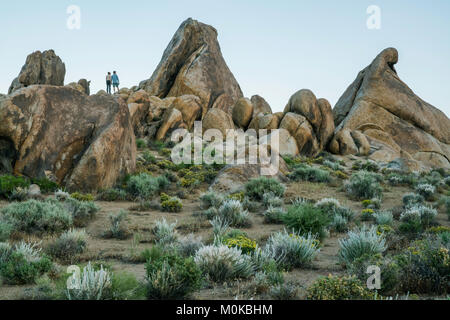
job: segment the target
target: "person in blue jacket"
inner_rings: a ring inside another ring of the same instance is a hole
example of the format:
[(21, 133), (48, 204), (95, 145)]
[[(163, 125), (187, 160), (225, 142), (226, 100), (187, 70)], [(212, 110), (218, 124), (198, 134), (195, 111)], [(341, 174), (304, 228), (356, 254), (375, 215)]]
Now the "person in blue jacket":
[(117, 90), (118, 93), (119, 91), (119, 84), (120, 86), (119, 78), (116, 72), (117, 71), (113, 71), (112, 80), (112, 82), (114, 93), (116, 93), (116, 88)]

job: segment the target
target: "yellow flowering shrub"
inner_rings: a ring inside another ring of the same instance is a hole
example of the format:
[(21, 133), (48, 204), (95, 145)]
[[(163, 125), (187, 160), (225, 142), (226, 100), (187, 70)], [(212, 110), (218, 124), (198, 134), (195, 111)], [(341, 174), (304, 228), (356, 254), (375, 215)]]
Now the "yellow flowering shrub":
[(87, 202), (94, 201), (94, 197), (93, 195), (88, 193), (89, 194), (84, 194), (77, 192), (71, 194), (71, 197), (79, 201), (83, 201)]
[(370, 291), (365, 284), (355, 277), (341, 277), (329, 275), (328, 277), (318, 278), (307, 290), (307, 299), (310, 300), (370, 300), (374, 298), (374, 292)]
[(239, 248), (244, 253), (250, 253), (256, 250), (257, 245), (256, 241), (253, 240), (242, 235), (240, 235), (235, 238), (230, 238), (225, 240), (225, 244), (230, 248), (235, 247)]

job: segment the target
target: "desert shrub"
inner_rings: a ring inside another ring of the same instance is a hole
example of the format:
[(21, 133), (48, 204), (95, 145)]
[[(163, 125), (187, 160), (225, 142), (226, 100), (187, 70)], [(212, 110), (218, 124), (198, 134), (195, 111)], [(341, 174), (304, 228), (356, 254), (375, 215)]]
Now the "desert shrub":
[(58, 238), (47, 246), (46, 250), (49, 255), (53, 257), (58, 259), (63, 262), (73, 263), (78, 255), (83, 253), (86, 249), (87, 245), (87, 233), (83, 230), (78, 230), (72, 229), (65, 232)]
[(393, 224), (393, 216), (392, 212), (386, 211), (382, 211), (374, 214), (374, 218), (377, 225), (389, 225), (389, 226)]
[(283, 185), (277, 180), (273, 178), (260, 177), (250, 180), (245, 186), (246, 194), (250, 199), (255, 200), (263, 200), (263, 194), (271, 192), (275, 196), (282, 198), (285, 192), (285, 186)]
[(89, 261), (87, 266), (83, 268), (81, 273), (74, 272), (72, 276), (68, 280), (68, 287), (66, 293), (67, 300), (104, 300), (107, 292), (111, 288), (112, 282), (112, 276), (111, 272), (105, 269), (101, 265), (99, 270), (95, 270)]
[(374, 161), (370, 159), (364, 162), (363, 162), (359, 160), (354, 163), (352, 167), (353, 170), (362, 170), (370, 172), (379, 172), (380, 170), (380, 166)]
[(147, 147), (147, 142), (143, 139), (136, 139), (136, 145), (138, 149), (143, 149)]
[(338, 214), (336, 215), (334, 215), (333, 219), (330, 226), (331, 226), (331, 229), (337, 232), (346, 232), (348, 229), (348, 220), (344, 217)]
[(248, 254), (254, 252), (256, 249), (257, 245), (256, 241), (253, 240), (245, 236), (241, 235), (240, 235), (236, 237), (226, 238), (224, 242), (228, 247), (233, 248), (237, 248), (241, 250), (243, 254)]
[(335, 171), (342, 171), (343, 169), (340, 163), (331, 161), (329, 160), (324, 160), (323, 165), (324, 166), (329, 168)]
[(319, 241), (317, 241), (315, 237), (310, 234), (306, 236), (302, 236), (298, 234), (290, 234), (285, 231), (270, 235), (272, 236), (267, 241), (264, 251), (268, 252), (268, 255), (274, 258), (280, 266), (289, 270), (293, 268), (306, 266), (310, 264), (319, 251)]
[(59, 233), (70, 228), (73, 223), (72, 217), (68, 211), (58, 203), (44, 202), (33, 200), (19, 203), (13, 203), (5, 207), (0, 210), (0, 224), (6, 224), (11, 230), (11, 232), (19, 232), (29, 234), (48, 234)]
[(0, 220), (0, 243), (7, 241), (9, 239), (14, 227), (12, 224), (5, 222)]
[(450, 187), (450, 176), (448, 176), (443, 179), (443, 183), (447, 186)]
[(362, 199), (381, 198), (383, 190), (379, 183), (381, 179), (380, 175), (365, 171), (359, 171), (351, 175), (349, 183), (345, 184), (345, 188), (347, 192), (350, 196), (360, 200)]
[(75, 199), (79, 201), (91, 202), (94, 201), (94, 196), (92, 194), (88, 193), (89, 194), (84, 194), (77, 192), (70, 194), (70, 196), (74, 199)]
[(444, 244), (438, 239), (430, 238), (414, 242), (405, 252), (395, 257), (397, 263), (401, 269), (400, 276), (400, 291), (421, 294), (448, 294), (450, 287), (449, 283), (450, 279), (450, 263), (449, 246)]
[[(61, 203), (62, 206), (71, 213), (73, 220), (74, 226), (79, 227), (86, 227), (91, 220), (96, 216), (96, 214), (100, 209), (94, 202), (88, 201), (81, 201), (71, 198), (69, 198), (62, 202)], [(51, 201), (47, 201), (47, 202), (55, 203)]]
[(286, 212), (283, 208), (277, 207), (272, 207), (270, 206), (264, 213), (264, 222), (268, 224), (282, 224), (284, 220), (283, 221), (285, 214), (286, 216)]
[(213, 228), (214, 242), (217, 243), (222, 243), (225, 235), (229, 229), (230, 225), (228, 221), (218, 216), (216, 216), (211, 220), (209, 221), (211, 225)]
[(203, 194), (200, 198), (201, 201), (203, 205), (203, 207), (207, 209), (212, 207), (219, 208), (222, 204), (224, 200), (223, 196), (214, 192), (208, 192), (210, 193)]
[(145, 164), (147, 165), (152, 164), (156, 164), (157, 161), (156, 160), (155, 156), (148, 150), (147, 150), (143, 152), (141, 156), (144, 161)]
[(120, 210), (118, 213), (109, 215), (110, 226), (108, 230), (104, 232), (103, 236), (106, 238), (112, 238), (121, 240), (126, 239), (130, 236), (130, 233), (126, 224), (125, 225), (125, 221), (128, 215), (128, 212), (124, 210)]
[(18, 187), (23, 188), (28, 188), (30, 184), (30, 182), (26, 179), (22, 177), (18, 177), (11, 175), (3, 175), (1, 176), (0, 177), (0, 197), (4, 198), (8, 198), (13, 191)]
[(163, 219), (156, 222), (156, 226), (154, 227), (153, 232), (155, 239), (156, 243), (160, 245), (166, 245), (171, 244), (177, 241), (178, 237), (177, 233), (175, 229), (177, 223), (168, 223), (164, 217)]
[(415, 190), (417, 193), (425, 198), (425, 200), (429, 200), (434, 194), (436, 190), (436, 189), (433, 185), (424, 183), (426, 184), (418, 184), (415, 189)]
[(314, 206), (326, 212), (331, 212), (336, 209), (340, 207), (342, 207), (341, 206), (340, 202), (336, 199), (332, 198), (326, 198), (319, 200)]
[(127, 199), (127, 195), (126, 191), (121, 189), (115, 188), (111, 188), (100, 192), (97, 196), (97, 200), (104, 201), (112, 202), (117, 201), (123, 201)]
[(204, 246), (202, 239), (200, 236), (195, 236), (195, 235), (191, 233), (186, 236), (183, 236), (179, 238), (176, 244), (177, 251), (183, 256), (185, 257), (189, 257), (195, 255), (195, 254), (200, 248)]
[(128, 181), (126, 190), (132, 197), (137, 198), (146, 199), (150, 198), (160, 191), (166, 190), (166, 188), (171, 184), (165, 176), (154, 177), (146, 173), (141, 173), (141, 174), (130, 177)]
[(381, 200), (377, 198), (372, 198), (374, 199), (363, 200), (362, 203), (363, 207), (367, 209), (377, 210), (381, 208)]
[(70, 199), (70, 194), (67, 192), (61, 189), (59, 189), (53, 194), (55, 195), (55, 199), (59, 201), (63, 201), (68, 199), (69, 197)]
[(364, 227), (349, 232), (346, 239), (339, 240), (340, 249), (338, 255), (340, 262), (347, 266), (357, 259), (365, 255), (369, 256), (383, 253), (387, 249), (386, 245), (386, 241), (383, 234), (377, 234), (377, 228), (373, 226), (369, 228), (365, 226)]
[(281, 283), (275, 285), (270, 288), (269, 295), (271, 299), (276, 300), (286, 301), (291, 300), (295, 300), (297, 297), (298, 293), (298, 289), (294, 284), (290, 283)]
[(26, 201), (29, 197), (28, 195), (29, 189), (25, 188), (18, 187), (12, 191), (8, 198), (10, 202), (11, 201), (19, 202)]
[(51, 270), (52, 266), (51, 260), (41, 252), (41, 249), (37, 248), (37, 244), (33, 243), (29, 244), (22, 241), (21, 243), (11, 246), (5, 243), (0, 243), (0, 275), (5, 283), (13, 285), (33, 284), (41, 275)]
[(237, 227), (246, 227), (251, 226), (251, 222), (250, 217), (248, 211), (244, 210), (241, 202), (236, 200), (232, 200), (228, 199), (223, 202), (219, 209), (213, 210), (216, 208), (210, 208), (213, 209), (206, 213), (208, 218), (214, 218), (214, 216), (218, 216), (223, 220), (228, 222), (230, 226)]
[(261, 294), (269, 292), (273, 287), (284, 283), (284, 278), (282, 273), (277, 270), (276, 266), (272, 270), (268, 270), (260, 271), (256, 272), (249, 287), (250, 291), (257, 294)]
[(196, 263), (205, 275), (208, 275), (211, 280), (216, 282), (220, 282), (228, 280), (233, 280), (239, 278), (248, 278), (254, 274), (255, 267), (250, 256), (242, 253), (240, 249), (232, 247), (232, 249), (226, 245), (212, 245), (206, 246), (198, 250), (194, 258)]
[(370, 221), (374, 219), (376, 214), (374, 210), (372, 209), (363, 209), (361, 215), (361, 220), (364, 221)]
[(304, 235), (311, 234), (317, 237), (321, 240), (325, 238), (327, 234), (327, 228), (331, 222), (331, 217), (327, 213), (316, 207), (312, 204), (306, 202), (299, 204), (290, 206), (287, 211), (283, 218), (283, 222), (289, 229), (299, 233), (299, 234)]
[(266, 208), (273, 207), (282, 207), (284, 203), (283, 199), (274, 195), (272, 192), (268, 192), (263, 195), (263, 204)]
[(49, 178), (35, 178), (31, 180), (32, 183), (38, 185), (42, 193), (46, 194), (47, 193), (55, 192), (59, 187), (57, 183), (48, 179)]
[(329, 275), (331, 276), (319, 278), (307, 289), (307, 299), (310, 300), (372, 300), (375, 294), (367, 288), (366, 284), (362, 282), (355, 277), (340, 277)]
[(347, 266), (347, 273), (352, 276), (356, 276), (360, 280), (363, 282), (366, 282), (368, 277), (367, 271), (369, 267), (376, 266), (380, 268), (381, 274), (381, 288), (377, 291), (382, 294), (390, 294), (395, 293), (399, 283), (400, 270), (398, 266), (395, 261), (390, 258), (385, 258), (380, 254), (373, 255), (369, 254), (354, 260), (351, 264)]
[(147, 276), (146, 280), (147, 296), (150, 299), (166, 300), (171, 299), (183, 299), (200, 287), (201, 279), (201, 271), (192, 258), (185, 258), (181, 257), (174, 252), (168, 251), (157, 257), (149, 259), (146, 264), (146, 272)]
[(433, 208), (421, 205), (418, 205), (409, 207), (401, 214), (400, 219), (402, 223), (399, 228), (402, 231), (408, 233), (416, 233), (422, 231), (430, 226), (437, 215), (437, 211)]
[(444, 206), (445, 210), (446, 208), (446, 213), (448, 217), (449, 221), (450, 219), (450, 196), (444, 196), (440, 199), (439, 204), (439, 205)]
[(329, 182), (331, 178), (329, 171), (324, 170), (311, 166), (303, 164), (296, 167), (288, 176), (291, 180), (296, 181), (300, 181), (321, 182)]
[(424, 203), (425, 200), (423, 196), (415, 193), (408, 193), (403, 196), (403, 203), (405, 207), (408, 207)]
[(163, 211), (168, 212), (179, 212), (182, 210), (183, 206), (181, 199), (177, 197), (170, 197), (165, 194), (161, 194), (161, 207)]

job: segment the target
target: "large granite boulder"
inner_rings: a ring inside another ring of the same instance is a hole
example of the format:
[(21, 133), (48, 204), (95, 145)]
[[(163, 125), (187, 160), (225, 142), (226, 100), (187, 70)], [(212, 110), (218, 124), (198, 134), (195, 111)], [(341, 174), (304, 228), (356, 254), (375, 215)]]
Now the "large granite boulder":
[[(398, 61), (398, 51), (393, 48), (388, 48), (380, 53), (371, 64), (359, 73), (356, 79), (345, 92), (339, 100), (333, 110), (336, 127), (335, 136), (330, 145), (330, 151), (340, 154), (367, 154), (372, 159), (389, 162), (399, 158), (415, 161), (425, 168), (432, 167), (450, 167), (450, 121), (445, 114), (420, 98), (400, 79), (394, 66)], [(366, 145), (361, 152), (361, 140), (364, 145), (366, 139), (370, 145), (369, 149)]]
[(9, 89), (9, 94), (21, 88), (33, 85), (42, 84), (46, 85), (63, 86), (66, 71), (65, 66), (61, 59), (57, 56), (53, 50), (48, 50), (43, 52), (37, 51), (28, 56), (25, 63), (20, 72), (18, 77), (14, 79)]
[(284, 115), (278, 128), (287, 130), (297, 142), (298, 148), (301, 155), (310, 156), (315, 156), (321, 152), (327, 146), (333, 135), (335, 126), (334, 128), (333, 116), (330, 104), (326, 99), (317, 99), (313, 92), (307, 89), (303, 89), (295, 93), (290, 99), (284, 110)]
[(170, 42), (163, 55), (162, 59), (150, 79), (140, 83), (139, 87), (150, 94), (161, 98), (172, 97), (177, 97), (185, 95), (195, 95), (201, 99), (203, 117), (210, 108), (218, 108), (230, 114), (235, 103), (243, 95), (239, 85), (225, 62), (217, 39), (217, 31), (212, 27), (192, 19), (188, 19), (182, 23)]
[(113, 186), (117, 180), (135, 169), (136, 145), (127, 104), (120, 98), (115, 98), (110, 95), (87, 95), (69, 87), (34, 85), (20, 90), (0, 99), (0, 155), (4, 168), (29, 177), (48, 177), (71, 190), (78, 190), (86, 192)]
[(229, 114), (219, 109), (213, 108), (208, 111), (202, 122), (203, 133), (204, 132), (210, 129), (216, 129), (220, 131), (224, 139), (226, 138), (228, 130), (234, 130), (235, 128), (232, 118)]

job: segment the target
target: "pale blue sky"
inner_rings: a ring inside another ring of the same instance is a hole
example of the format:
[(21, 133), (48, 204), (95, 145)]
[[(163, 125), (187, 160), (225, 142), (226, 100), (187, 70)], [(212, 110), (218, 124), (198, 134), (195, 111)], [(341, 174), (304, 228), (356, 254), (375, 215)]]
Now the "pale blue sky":
[[(258, 94), (266, 98), (275, 111), (281, 111), (292, 94), (301, 88), (309, 88), (319, 97), (327, 98), (333, 106), (361, 69), (368, 65), (382, 49), (392, 46), (399, 50), (400, 61), (396, 68), (401, 78), (422, 98), (450, 115), (450, 0), (421, 1), (393, 0), (343, 0), (290, 1), (240, 0), (141, 1), (43, 0), (39, 1), (10, 1), (3, 3), (0, 12), (0, 92), (4, 94), (25, 61), (26, 56), (33, 51), (53, 48), (66, 64), (66, 84), (84, 77), (92, 80), (91, 88), (93, 92), (104, 88), (104, 77), (107, 71), (117, 70), (121, 79), (121, 85), (130, 87), (150, 77), (172, 36), (183, 20), (190, 17), (214, 26), (218, 30), (220, 43), (224, 57), (247, 97)], [(368, 5), (378, 5), (381, 9), (381, 30), (368, 30), (366, 26)], [(78, 5), (81, 9), (81, 30), (68, 30), (66, 23), (68, 16), (66, 10), (69, 5)]]

